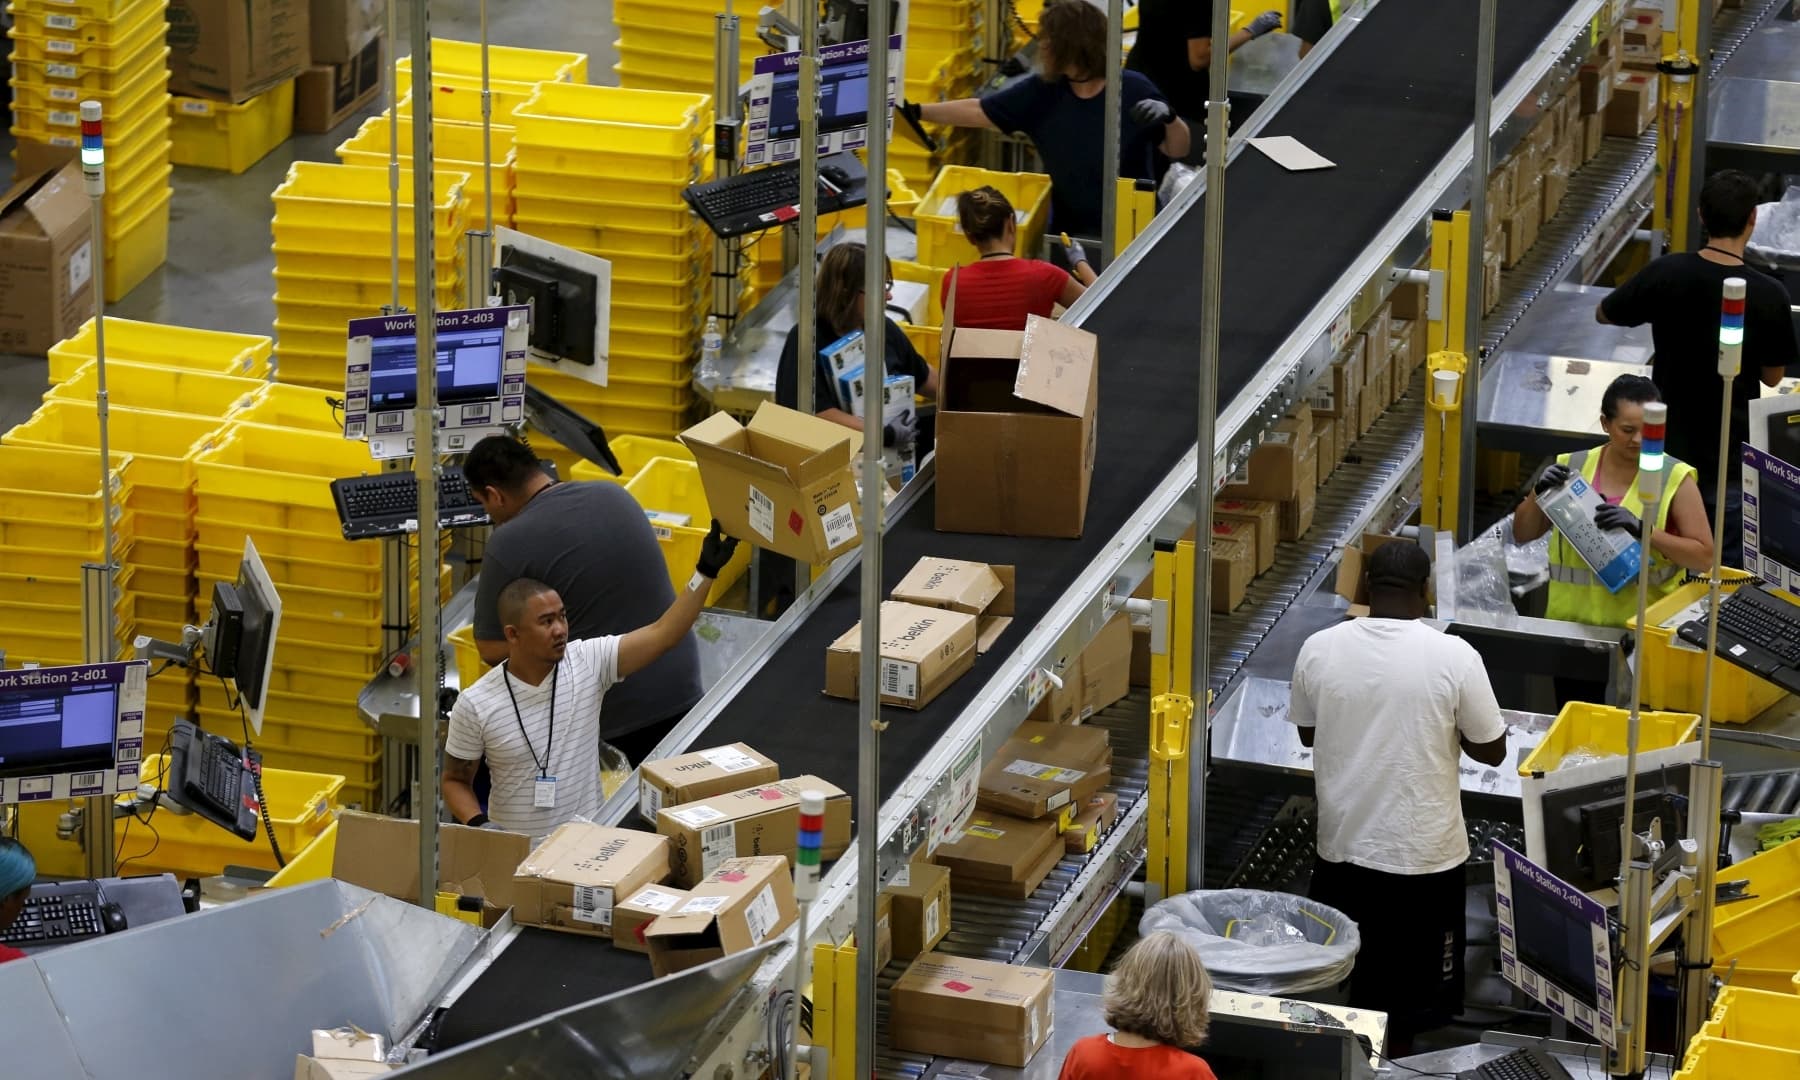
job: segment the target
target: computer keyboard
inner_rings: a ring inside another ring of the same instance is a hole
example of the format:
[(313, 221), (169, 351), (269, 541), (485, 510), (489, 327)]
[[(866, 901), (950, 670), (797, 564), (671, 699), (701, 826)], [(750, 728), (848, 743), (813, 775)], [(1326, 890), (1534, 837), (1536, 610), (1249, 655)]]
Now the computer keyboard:
[[(684, 200), (718, 237), (729, 238), (780, 226), (797, 216), (800, 191), (799, 162), (785, 162), (718, 180), (692, 185), (683, 191)], [(866, 197), (866, 172), (853, 153), (838, 153), (819, 158), (819, 213), (827, 213), (862, 205)]]
[(87, 882), (35, 886), (20, 915), (0, 936), (0, 942), (16, 948), (35, 948), (74, 942), (102, 935), (105, 931), (101, 910), (103, 901), (97, 887)]
[(165, 781), (167, 795), (184, 808), (248, 841), (255, 838), (259, 824), (259, 809), (252, 770), (261, 770), (261, 757), (253, 750), (245, 755), (231, 740), (203, 731), (184, 719), (172, 725), (170, 737), (170, 762)]
[[(1791, 692), (1800, 693), (1800, 607), (1759, 583), (1745, 585), (1719, 602), (1716, 652), (1719, 657), (1755, 673)], [(1705, 648), (1706, 624), (1704, 618), (1683, 624), (1678, 633), (1685, 642)]]
[[(417, 531), (418, 495), (414, 473), (395, 471), (332, 480), (331, 487), (345, 539), (384, 537)], [(440, 526), (446, 528), (468, 527), (488, 524), (488, 518), (482, 507), (472, 496), (460, 469), (446, 468), (438, 473), (438, 515)]]
[(1459, 1080), (1572, 1080), (1571, 1074), (1547, 1052), (1538, 1047), (1520, 1049), (1485, 1063), (1476, 1069), (1463, 1071), (1459, 1075)]

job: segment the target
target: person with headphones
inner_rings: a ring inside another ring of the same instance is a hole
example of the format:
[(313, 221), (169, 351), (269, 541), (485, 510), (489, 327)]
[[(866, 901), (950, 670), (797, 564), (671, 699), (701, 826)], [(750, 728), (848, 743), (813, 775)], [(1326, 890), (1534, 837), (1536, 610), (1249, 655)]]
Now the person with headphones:
[(980, 253), (979, 261), (947, 270), (940, 286), (940, 299), (948, 311), (954, 289), (954, 310), (949, 312), (956, 327), (1022, 331), (1030, 314), (1051, 317), (1056, 306), (1072, 306), (1096, 277), (1083, 252), (1073, 274), (1042, 260), (1019, 256), (1015, 251), (1017, 243), (1016, 212), (1005, 195), (989, 185), (960, 193), (957, 198), (958, 220), (965, 237)]

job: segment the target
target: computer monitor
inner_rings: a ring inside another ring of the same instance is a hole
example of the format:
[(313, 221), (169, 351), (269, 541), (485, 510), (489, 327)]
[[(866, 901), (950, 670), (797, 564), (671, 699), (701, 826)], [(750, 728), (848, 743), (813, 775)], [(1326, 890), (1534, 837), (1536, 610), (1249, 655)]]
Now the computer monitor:
[[(456, 453), (522, 419), (529, 313), (521, 304), (436, 313), (436, 420), (441, 433), (440, 451)], [(414, 453), (414, 410), (418, 399), (416, 314), (353, 319), (349, 324), (346, 354), (344, 434), (349, 439), (368, 442), (372, 456), (380, 461)]]
[(1742, 499), (1744, 567), (1765, 581), (1791, 593), (1800, 594), (1800, 466), (1781, 459), (1752, 445), (1742, 447), (1743, 494)]
[(135, 661), (53, 667), (0, 670), (0, 804), (112, 794), (135, 790), (142, 758), (143, 715), (147, 662)]
[[(902, 65), (899, 34), (889, 38), (889, 74), (885, 108), (879, 108), (883, 98), (869, 83), (869, 41), (861, 40), (822, 47), (819, 53), (819, 113), (817, 131), (821, 155), (857, 149), (868, 144), (871, 112), (884, 116), (882, 138), (891, 134), (892, 116)], [(799, 52), (790, 52), (756, 58), (748, 87), (743, 162), (746, 168), (799, 159), (800, 117)]]
[(1766, 394), (1749, 403), (1750, 444), (1757, 449), (1790, 465), (1800, 467), (1800, 392)]
[(1502, 843), (1494, 841), (1495, 884), (1503, 976), (1528, 995), (1609, 1047), (1616, 1045), (1614, 1021), (1614, 980), (1610, 926), (1606, 908), (1576, 887)]
[(252, 732), (259, 734), (262, 726), (283, 602), (251, 539), (246, 536), (244, 553), (234, 583), (215, 582), (212, 609), (203, 641), (210, 673), (227, 682), (234, 690)]
[[(1544, 848), (1543, 865), (1556, 876), (1587, 892), (1613, 887), (1620, 874), (1625, 777), (1619, 776), (1544, 793), (1542, 800)], [(1673, 841), (1687, 834), (1691, 769), (1684, 763), (1641, 771), (1634, 798), (1633, 831), (1643, 833), (1654, 819), (1658, 821), (1668, 858), (1677, 854)]]
[[(611, 450), (602, 428), (564, 405), (538, 387), (529, 385), (526, 390), (526, 417), (528, 425), (616, 476), (624, 475), (622, 466)], [(553, 463), (547, 463), (547, 468), (554, 468)]]
[(494, 279), (500, 298), (505, 304), (525, 306), (529, 311), (529, 356), (532, 361), (555, 369), (563, 374), (602, 386), (607, 384), (611, 285), (610, 261), (504, 227), (496, 229)]

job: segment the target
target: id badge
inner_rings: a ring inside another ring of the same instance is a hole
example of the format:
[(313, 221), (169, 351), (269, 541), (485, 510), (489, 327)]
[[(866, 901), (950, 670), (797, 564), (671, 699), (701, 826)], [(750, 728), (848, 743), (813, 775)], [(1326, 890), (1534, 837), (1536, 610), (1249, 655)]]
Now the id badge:
[(541, 809), (550, 809), (555, 807), (557, 777), (540, 777), (534, 783), (534, 808)]

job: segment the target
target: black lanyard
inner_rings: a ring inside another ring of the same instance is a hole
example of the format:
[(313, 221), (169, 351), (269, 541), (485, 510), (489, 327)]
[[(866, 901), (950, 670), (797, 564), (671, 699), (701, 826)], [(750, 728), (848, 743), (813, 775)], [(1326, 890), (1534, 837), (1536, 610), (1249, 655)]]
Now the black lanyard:
[(533, 763), (538, 765), (541, 779), (548, 779), (548, 763), (551, 759), (554, 734), (554, 709), (557, 680), (560, 664), (553, 668), (551, 681), (546, 752), (544, 758), (540, 762), (533, 748), (511, 685), (510, 670), (505, 671), (503, 678), (515, 713), (515, 717)]

